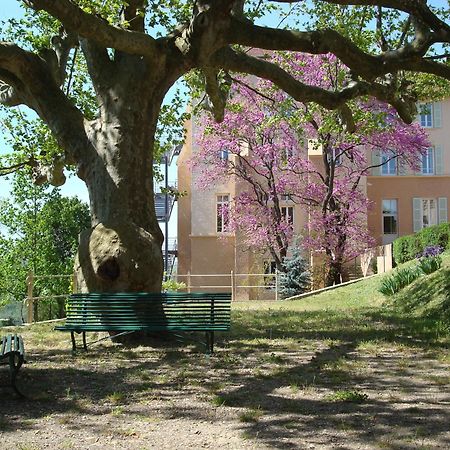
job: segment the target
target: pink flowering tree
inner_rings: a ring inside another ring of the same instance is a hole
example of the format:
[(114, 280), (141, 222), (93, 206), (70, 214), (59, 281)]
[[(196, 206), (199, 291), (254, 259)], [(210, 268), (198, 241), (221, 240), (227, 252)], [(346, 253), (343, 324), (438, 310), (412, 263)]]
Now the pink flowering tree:
[[(271, 254), (279, 270), (283, 270), (283, 262), (293, 235), (291, 220), (282, 206), (290, 202), (303, 206), (308, 225), (302, 233), (302, 245), (305, 250), (325, 255), (327, 285), (341, 283), (345, 262), (361, 253), (374, 243), (367, 229), (367, 210), (371, 206), (360, 183), (371, 170), (394, 161), (398, 168), (417, 169), (424, 153), (430, 144), (424, 131), (417, 124), (407, 125), (400, 120), (392, 107), (377, 101), (365, 99), (349, 103), (337, 111), (330, 111), (314, 104), (296, 102), (269, 82), (237, 78), (223, 123), (216, 124), (206, 115), (200, 116), (196, 142), (199, 149), (192, 164), (200, 172), (199, 187), (207, 188), (216, 183), (234, 179), (240, 187), (230, 208), (230, 231), (239, 232), (245, 244)], [(333, 89), (351, 88), (351, 73), (333, 57), (277, 54), (271, 57), (297, 80), (322, 88)]]

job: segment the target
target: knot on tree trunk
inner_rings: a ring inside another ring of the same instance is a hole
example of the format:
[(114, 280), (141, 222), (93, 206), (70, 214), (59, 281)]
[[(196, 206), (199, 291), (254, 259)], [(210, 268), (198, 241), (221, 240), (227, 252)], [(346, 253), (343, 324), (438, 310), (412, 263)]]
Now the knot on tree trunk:
[(98, 224), (93, 228), (81, 233), (79, 249), (75, 263), (75, 268), (78, 289), (82, 292), (136, 292), (140, 291), (155, 292), (160, 292), (163, 270), (162, 254), (157, 238), (150, 233), (131, 222), (121, 221), (112, 221)]

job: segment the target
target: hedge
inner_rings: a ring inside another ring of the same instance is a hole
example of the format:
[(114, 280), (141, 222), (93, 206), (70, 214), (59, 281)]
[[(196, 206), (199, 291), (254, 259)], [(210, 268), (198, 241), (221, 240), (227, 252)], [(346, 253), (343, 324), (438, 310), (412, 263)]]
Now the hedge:
[(415, 234), (401, 237), (396, 239), (393, 244), (393, 254), (395, 262), (398, 264), (414, 259), (419, 254), (423, 252), (426, 247), (434, 245), (439, 245), (444, 249), (450, 249), (450, 224), (449, 222), (425, 228)]

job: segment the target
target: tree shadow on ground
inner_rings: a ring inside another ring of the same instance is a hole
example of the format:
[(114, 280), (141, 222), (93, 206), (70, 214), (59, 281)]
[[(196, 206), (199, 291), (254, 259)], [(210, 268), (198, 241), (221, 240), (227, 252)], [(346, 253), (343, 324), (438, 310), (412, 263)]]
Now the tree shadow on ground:
[[(5, 391), (7, 371), (0, 370), (2, 385), (0, 409), (0, 431), (7, 433), (34, 427), (35, 422), (49, 415), (84, 416), (90, 418), (81, 425), (76, 419), (69, 424), (72, 429), (86, 427), (94, 433), (102, 433), (104, 426), (95, 418), (110, 413), (118, 406), (126, 408), (128, 415), (138, 421), (141, 414), (158, 414), (166, 420), (182, 418), (198, 422), (215, 420), (215, 411), (229, 411), (226, 419), (257, 443), (274, 448), (297, 448), (300, 441), (333, 448), (345, 448), (346, 439), (370, 447), (385, 437), (396, 435), (401, 444), (394, 440), (387, 442), (390, 448), (418, 448), (418, 439), (426, 440), (431, 433), (442, 448), (450, 448), (448, 437), (449, 410), (442, 404), (427, 397), (428, 382), (416, 374), (416, 365), (436, 364), (416, 355), (425, 350), (445, 349), (447, 344), (436, 340), (435, 330), (419, 319), (400, 316), (393, 311), (368, 309), (352, 313), (273, 311), (236, 313), (231, 334), (219, 336), (217, 354), (211, 358), (204, 357), (200, 346), (184, 345), (178, 347), (172, 341), (153, 348), (144, 347), (132, 348), (100, 344), (88, 351), (72, 356), (70, 351), (57, 348), (32, 350), (28, 355), (29, 363), (19, 372), (19, 386), (29, 398), (21, 401)], [(368, 393), (361, 403), (336, 401), (329, 395), (340, 391)], [(382, 343), (390, 351), (366, 353), (362, 360), (358, 347), (367, 342)], [(262, 417), (245, 419), (241, 415), (247, 411), (256, 411)], [(176, 403), (181, 398), (193, 399), (189, 405)], [(447, 384), (440, 387), (440, 393), (450, 395)], [(388, 391), (400, 397), (388, 398), (383, 394)], [(361, 361), (371, 370), (358, 370)], [(398, 346), (408, 347), (408, 352), (398, 352)]]

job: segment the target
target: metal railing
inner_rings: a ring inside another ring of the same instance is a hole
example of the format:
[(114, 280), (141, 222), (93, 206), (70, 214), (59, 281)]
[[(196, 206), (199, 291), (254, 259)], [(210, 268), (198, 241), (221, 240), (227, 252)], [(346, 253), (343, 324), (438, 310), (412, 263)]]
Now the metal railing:
[[(271, 273), (236, 273), (230, 270), (230, 273), (222, 274), (193, 274), (189, 272), (183, 275), (179, 274), (176, 277), (178, 282), (184, 282), (186, 285), (185, 291), (190, 292), (197, 290), (205, 290), (209, 289), (226, 291), (232, 293), (232, 301), (248, 299), (252, 296), (252, 299), (279, 300), (280, 296), (279, 287), (279, 272)], [(211, 283), (207, 282), (211, 279)]]

